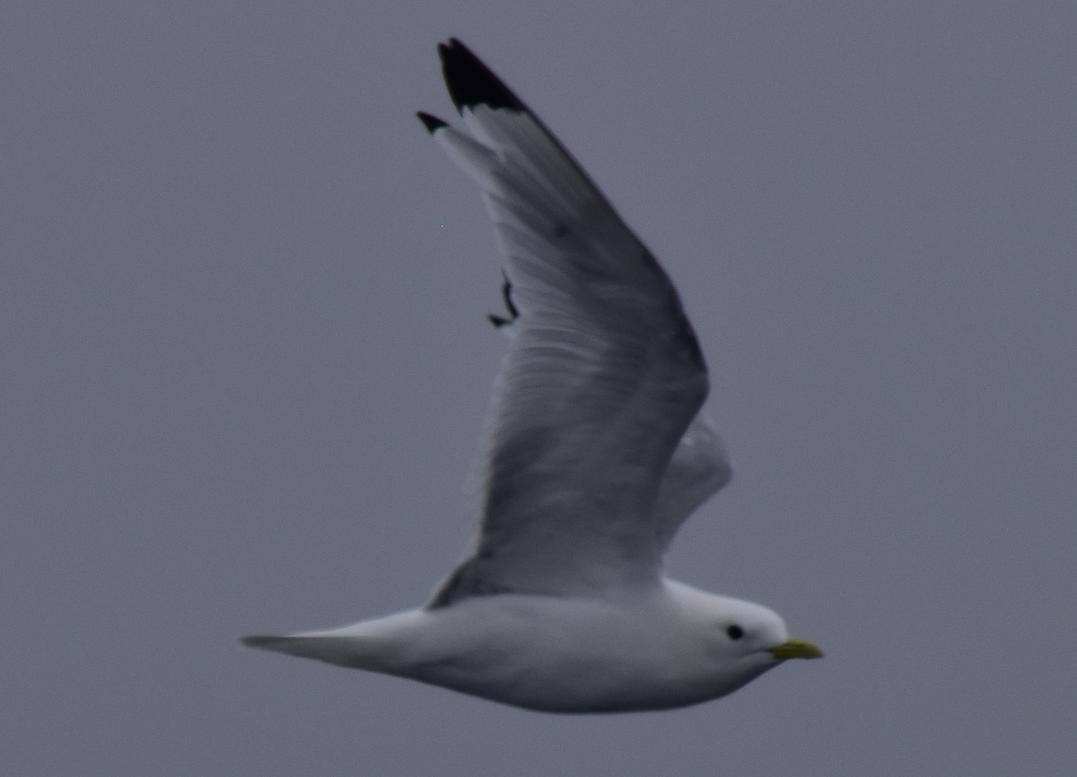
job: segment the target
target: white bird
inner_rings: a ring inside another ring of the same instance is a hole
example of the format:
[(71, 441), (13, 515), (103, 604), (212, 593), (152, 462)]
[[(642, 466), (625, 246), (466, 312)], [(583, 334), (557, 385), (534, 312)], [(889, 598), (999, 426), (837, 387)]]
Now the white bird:
[(724, 696), (787, 659), (821, 657), (814, 643), (789, 638), (783, 618), (761, 605), (700, 591), (662, 576), (662, 555), (684, 519), (730, 479), (731, 469), (719, 438), (699, 413), (709, 388), (706, 367), (692, 328), (667, 275), (573, 158), (527, 106), (457, 39), (438, 46), (448, 90), (469, 134), (423, 112), (418, 115), (431, 135), (480, 186), (504, 254), (508, 318), (490, 317), (511, 330), (511, 344), (498, 378), (483, 457), (481, 532), (472, 556), (457, 567), (424, 607), (340, 628), (287, 635), (243, 637), (251, 646), (417, 680), (503, 703), (546, 712), (613, 712), (674, 708)]

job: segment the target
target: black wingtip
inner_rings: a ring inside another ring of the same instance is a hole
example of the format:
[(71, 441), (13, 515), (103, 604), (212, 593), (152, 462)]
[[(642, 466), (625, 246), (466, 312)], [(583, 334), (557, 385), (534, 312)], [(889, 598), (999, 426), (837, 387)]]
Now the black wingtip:
[(519, 112), (527, 111), (526, 107), (502, 81), (458, 39), (450, 38), (449, 42), (439, 44), (438, 49), (446, 83), (450, 96), (459, 111), (482, 104), (495, 109), (506, 109)]
[(416, 114), (428, 132), (432, 134), (439, 129), (448, 126), (446, 122), (430, 114), (421, 111)]

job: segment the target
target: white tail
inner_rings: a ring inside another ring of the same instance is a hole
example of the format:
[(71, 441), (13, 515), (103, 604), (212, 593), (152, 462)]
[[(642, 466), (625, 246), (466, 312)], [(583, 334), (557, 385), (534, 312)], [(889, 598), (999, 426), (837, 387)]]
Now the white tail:
[(384, 663), (379, 656), (380, 651), (375, 648), (376, 642), (369, 641), (361, 637), (311, 633), (291, 635), (253, 635), (241, 637), (240, 641), (246, 646), (318, 660), (344, 667), (383, 671)]

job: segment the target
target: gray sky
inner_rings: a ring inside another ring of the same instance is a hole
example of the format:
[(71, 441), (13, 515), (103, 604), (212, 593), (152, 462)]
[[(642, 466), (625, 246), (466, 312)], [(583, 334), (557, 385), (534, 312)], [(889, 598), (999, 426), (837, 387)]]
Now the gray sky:
[[(1060, 775), (1074, 769), (1077, 505), (1077, 188), (1076, 5), (1044, 2), (574, 3), (571, 13), (535, 2), (5, 2), (0, 20), (0, 317), (0, 497), (3, 517), (0, 676), (0, 772), (16, 775), (509, 775)], [(483, 319), (499, 306), (495, 244), (475, 189), (429, 139), (411, 113), (419, 108), (450, 117), (433, 44), (451, 34), (466, 40), (562, 136), (677, 281), (713, 369), (711, 409), (731, 446), (738, 478), (687, 526), (669, 563), (672, 574), (702, 587), (767, 603), (829, 653), (825, 661), (788, 664), (717, 703), (674, 712), (580, 719), (523, 712), (416, 684), (240, 649), (236, 634), (338, 625), (419, 604), (465, 549), (470, 532), (462, 489), (503, 342)]]

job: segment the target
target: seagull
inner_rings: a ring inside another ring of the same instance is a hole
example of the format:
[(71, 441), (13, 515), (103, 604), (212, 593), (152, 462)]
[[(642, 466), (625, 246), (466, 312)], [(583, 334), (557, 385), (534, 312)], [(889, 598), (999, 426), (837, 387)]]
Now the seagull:
[(700, 411), (708, 391), (708, 373), (697, 339), (670, 278), (568, 151), (527, 106), (460, 41), (454, 38), (438, 46), (446, 87), (467, 131), (421, 111), (417, 116), (435, 141), (480, 187), (503, 254), (506, 315), (489, 317), (511, 340), (498, 377), (480, 458), (481, 481), (480, 530), (473, 552), (446, 578), (425, 606), (339, 628), (286, 635), (242, 637), (247, 646), (415, 680), (509, 705), (549, 713), (609, 713), (677, 708), (725, 696), (788, 659), (822, 657), (815, 643), (790, 638), (782, 617), (762, 605), (699, 590), (663, 576), (663, 556), (682, 522), (731, 479), (732, 469), (721, 440)]

